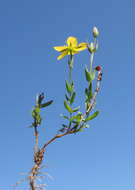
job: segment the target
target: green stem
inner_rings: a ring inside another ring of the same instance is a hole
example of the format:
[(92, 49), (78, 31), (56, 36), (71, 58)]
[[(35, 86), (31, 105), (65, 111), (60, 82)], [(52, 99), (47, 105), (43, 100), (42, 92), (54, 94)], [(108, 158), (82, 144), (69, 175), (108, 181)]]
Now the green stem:
[[(71, 54), (70, 53), (68, 62), (69, 68), (69, 82), (71, 86), (72, 84), (72, 75), (73, 63), (74, 59), (73, 61), (73, 55)], [(70, 128), (72, 123), (70, 121), (69, 124), (69, 130)], [(71, 118), (72, 117), (72, 113), (68, 114), (71, 115), (69, 117)], [(72, 94), (71, 92), (70, 97), (71, 99)], [(71, 104), (70, 105), (71, 107)]]
[(94, 56), (94, 51), (92, 54), (91, 52), (90, 61), (90, 72), (92, 72), (92, 68)]
[[(91, 53), (90, 60), (90, 72), (92, 72), (92, 68), (94, 57), (94, 53), (95, 52)], [(96, 48), (97, 43), (97, 39), (95, 37), (93, 41), (94, 41), (94, 45)]]
[(70, 53), (68, 62), (69, 68), (69, 82), (71, 85), (72, 81), (72, 76), (73, 62), (73, 55), (71, 54)]
[(72, 68), (69, 64), (69, 82), (71, 85), (72, 81)]

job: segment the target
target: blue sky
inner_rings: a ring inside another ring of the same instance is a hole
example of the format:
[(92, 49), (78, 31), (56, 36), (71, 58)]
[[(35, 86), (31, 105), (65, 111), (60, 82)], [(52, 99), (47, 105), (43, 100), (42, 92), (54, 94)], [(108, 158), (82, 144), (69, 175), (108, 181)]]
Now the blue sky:
[[(91, 122), (91, 128), (80, 134), (65, 137), (50, 145), (45, 158), (45, 170), (55, 179), (45, 181), (48, 185), (47, 190), (68, 190), (76, 189), (80, 190), (84, 189), (89, 190), (135, 190), (135, 184), (134, 176), (135, 166), (135, 136), (134, 99), (135, 95), (134, 84), (134, 74), (135, 70), (134, 59), (135, 24), (134, 25), (135, 11), (135, 2), (130, 0), (109, 1), (87, 0), (81, 1), (73, 0), (64, 1), (60, 0), (54, 1), (41, 0), (37, 1), (33, 0), (24, 0), (20, 1), (14, 0), (5, 0), (0, 2), (0, 76), (1, 96), (0, 100), (1, 130), (0, 136), (1, 152), (0, 160), (1, 166), (1, 178), (0, 189), (7, 190), (11, 189), (13, 184), (24, 177), (18, 174), (22, 172), (27, 173), (30, 169), (32, 165), (33, 130), (26, 127), (31, 123), (31, 110), (35, 100), (35, 95), (39, 92), (45, 91), (47, 101), (53, 99), (55, 103), (44, 111), (45, 117), (44, 124), (40, 130), (41, 144), (53, 136), (57, 131), (62, 122), (59, 114), (63, 112), (63, 100), (65, 91), (64, 82), (66, 77), (66, 58), (58, 62), (56, 59), (58, 53), (54, 51), (52, 47), (58, 45), (62, 45), (68, 36), (76, 36), (80, 42), (91, 39), (91, 28), (96, 25), (100, 31), (100, 35), (99, 39), (100, 47), (95, 59), (95, 66), (100, 64), (103, 68), (103, 77), (102, 88), (97, 101), (97, 109), (101, 110), (99, 117)], [(77, 84), (76, 88), (79, 92), (81, 98), (81, 87), (85, 84), (81, 73), (83, 68), (88, 62), (88, 52), (83, 52), (76, 56), (74, 71), (74, 78)], [(18, 189), (26, 189), (27, 183), (18, 186)]]

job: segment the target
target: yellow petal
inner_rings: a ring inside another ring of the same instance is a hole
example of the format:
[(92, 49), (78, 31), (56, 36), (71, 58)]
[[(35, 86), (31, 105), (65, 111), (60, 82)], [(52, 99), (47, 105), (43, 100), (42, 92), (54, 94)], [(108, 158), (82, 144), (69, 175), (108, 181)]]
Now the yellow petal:
[(64, 51), (63, 51), (61, 55), (56, 58), (59, 60), (63, 58), (67, 55), (68, 55), (68, 51), (66, 50)]
[(56, 51), (60, 52), (66, 50), (67, 48), (67, 46), (55, 46), (57, 47), (53, 47)]
[(85, 42), (81, 43), (75, 48), (73, 49), (76, 51), (82, 51), (86, 49), (87, 47), (87, 43), (83, 43)]
[(87, 47), (88, 43), (84, 42), (81, 43), (77, 45), (79, 46), (83, 46)]
[(68, 46), (76, 47), (78, 43), (77, 40), (77, 38), (73, 37), (68, 37), (67, 42)]
[(69, 51), (68, 50), (68, 55), (73, 55), (79, 53), (79, 51), (78, 51), (74, 49), (75, 50)]

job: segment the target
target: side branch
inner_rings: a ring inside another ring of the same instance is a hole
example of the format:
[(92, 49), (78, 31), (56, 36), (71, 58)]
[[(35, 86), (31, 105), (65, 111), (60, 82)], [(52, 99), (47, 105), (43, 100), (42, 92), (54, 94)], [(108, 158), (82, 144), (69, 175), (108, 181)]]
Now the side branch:
[(70, 134), (70, 132), (66, 132), (62, 134), (58, 134), (56, 135), (46, 143), (44, 145), (41, 149), (44, 150), (48, 145), (54, 141), (56, 140), (54, 139), (60, 138), (68, 134)]
[(92, 109), (95, 103), (96, 97), (99, 92), (100, 88), (100, 86), (102, 78), (102, 73), (100, 70), (98, 73), (97, 79), (96, 88), (91, 101), (88, 108), (86, 112), (86, 115), (89, 114), (89, 113)]

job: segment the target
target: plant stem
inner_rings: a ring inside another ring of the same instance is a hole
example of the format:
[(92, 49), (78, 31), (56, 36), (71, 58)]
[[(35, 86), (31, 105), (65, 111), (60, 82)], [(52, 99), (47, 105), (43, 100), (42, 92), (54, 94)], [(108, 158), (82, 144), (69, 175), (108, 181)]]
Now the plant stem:
[(66, 132), (62, 134), (58, 134), (56, 135), (46, 143), (45, 143), (41, 149), (42, 150), (44, 150), (47, 146), (58, 138), (60, 138), (68, 134), (71, 134), (68, 132)]
[[(73, 82), (72, 79), (72, 73), (73, 65), (74, 61), (72, 53), (71, 55), (70, 53), (68, 62), (69, 68), (69, 82), (71, 86)], [(70, 113), (69, 115), (70, 119), (72, 117), (72, 113)], [(71, 126), (71, 120), (69, 123), (69, 130)], [(72, 94), (71, 92), (70, 95), (70, 99), (72, 95)], [(71, 107), (71, 102), (70, 105)]]
[(91, 53), (90, 60), (90, 74), (92, 72), (92, 68), (94, 56), (94, 53), (95, 52)]
[(35, 139), (35, 143), (34, 152), (35, 154), (38, 150), (38, 140), (39, 134), (37, 128), (37, 126), (34, 127)]
[(85, 114), (88, 115), (91, 110), (92, 109), (96, 99), (96, 97), (100, 89), (100, 86), (102, 78), (102, 73), (100, 70), (98, 73), (96, 85), (95, 91), (92, 98), (88, 109)]
[(71, 85), (72, 82), (72, 76), (73, 62), (73, 56), (74, 55), (70, 54), (68, 60), (69, 58), (68, 62), (69, 68), (69, 81)]

